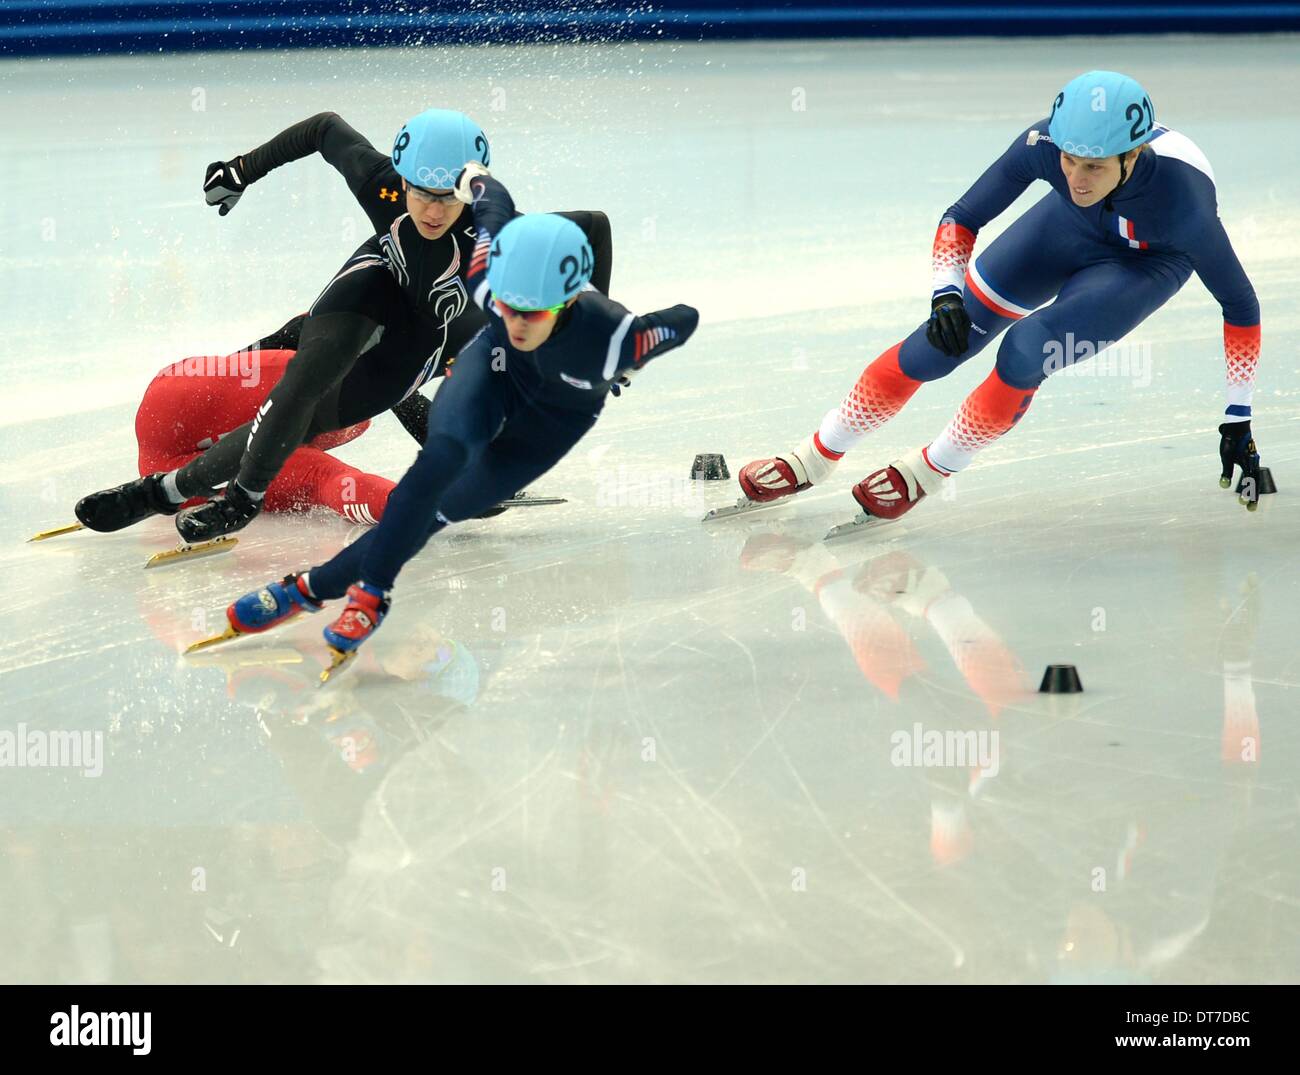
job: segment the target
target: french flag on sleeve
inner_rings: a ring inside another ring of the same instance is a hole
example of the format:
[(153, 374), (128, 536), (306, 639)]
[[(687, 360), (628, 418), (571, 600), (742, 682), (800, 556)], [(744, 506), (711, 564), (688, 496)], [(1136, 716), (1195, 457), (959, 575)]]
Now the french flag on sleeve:
[(1132, 221), (1121, 215), (1117, 215), (1117, 225), (1119, 233), (1123, 238), (1127, 240), (1129, 247), (1136, 249), (1148, 249), (1147, 242), (1136, 239), (1134, 226)]

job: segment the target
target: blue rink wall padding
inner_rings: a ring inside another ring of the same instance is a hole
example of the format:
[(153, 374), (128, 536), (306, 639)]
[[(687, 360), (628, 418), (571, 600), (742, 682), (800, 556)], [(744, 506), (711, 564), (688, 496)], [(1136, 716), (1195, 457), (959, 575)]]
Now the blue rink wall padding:
[(1267, 32), (1300, 30), (1300, 3), (1187, 2), (1170, 4), (1120, 2), (1034, 3), (994, 6), (915, 2), (900, 6), (865, 6), (831, 0), (809, 3), (638, 2), (601, 0), (435, 0), (399, 2), (380, 0), (174, 0), (167, 4), (113, 0), (0, 0), (0, 55), (19, 56), (226, 49), (343, 46), (413, 46), (452, 43), (619, 40), (702, 40), (780, 37), (989, 36), (1195, 32)]

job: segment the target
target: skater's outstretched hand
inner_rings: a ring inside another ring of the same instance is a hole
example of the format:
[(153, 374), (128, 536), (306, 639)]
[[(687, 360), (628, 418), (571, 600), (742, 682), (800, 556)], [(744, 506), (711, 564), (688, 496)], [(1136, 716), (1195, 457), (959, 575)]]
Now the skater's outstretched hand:
[(951, 357), (958, 357), (968, 349), (971, 321), (960, 294), (947, 292), (932, 299), (932, 311), (926, 331), (927, 340), (936, 348)]
[(618, 397), (621, 393), (622, 389), (630, 386), (632, 378), (639, 371), (635, 370), (627, 370), (620, 374), (610, 385), (610, 391), (613, 396)]
[(1252, 433), (1249, 420), (1242, 422), (1223, 423), (1219, 426), (1220, 440), (1219, 452), (1221, 461), (1220, 487), (1227, 488), (1231, 486), (1234, 466), (1240, 466), (1242, 470), (1242, 482), (1240, 502), (1250, 510), (1256, 510), (1258, 505), (1260, 472), (1260, 459)]
[(489, 176), (490, 173), (487, 168), (477, 161), (471, 161), (466, 163), (456, 180), (454, 190), (456, 198), (463, 203), (469, 205), (473, 204), (477, 195), (481, 194), (482, 190), (481, 184), (478, 190), (472, 189), (470, 184), (473, 179), (482, 176)]
[[(480, 243), (490, 241), (517, 215), (513, 200), (507, 188), (479, 163), (471, 161), (467, 163), (457, 177), (454, 189), (455, 197), (472, 208), (474, 227), (477, 231)], [(471, 293), (477, 287), (475, 270), (471, 268), (468, 281), (471, 285)], [(486, 270), (486, 259), (477, 256), (477, 245), (475, 262), (482, 261), (484, 274)]]
[(228, 214), (240, 198), (247, 185), (243, 163), (237, 156), (234, 160), (225, 162), (214, 162), (208, 165), (205, 175), (204, 190), (207, 204), (219, 207), (219, 215), (223, 217)]

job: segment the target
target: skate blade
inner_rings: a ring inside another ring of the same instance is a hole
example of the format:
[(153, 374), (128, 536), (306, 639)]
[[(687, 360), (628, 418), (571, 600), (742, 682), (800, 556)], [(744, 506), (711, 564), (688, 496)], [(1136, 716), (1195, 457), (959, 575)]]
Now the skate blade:
[(359, 651), (355, 649), (351, 651), (342, 651), (328, 645), (331, 664), (321, 672), (319, 686), (324, 686), (337, 678), (356, 657)]
[(534, 497), (519, 495), (503, 503), (509, 508), (564, 504), (568, 502), (566, 498), (550, 497)]
[[(301, 653), (288, 648), (260, 649), (254, 647), (232, 652), (222, 651), (212, 653), (196, 654), (191, 664), (196, 667), (214, 667), (229, 671), (246, 668), (296, 665), (303, 663), (304, 658)], [(187, 650), (187, 654), (204, 645), (215, 645), (217, 641), (225, 640), (225, 636), (196, 643)]]
[(229, 624), (223, 633), (193, 643), (182, 652), (187, 655), (206, 649), (243, 636), (246, 632), (240, 632)]
[(824, 536), (822, 541), (828, 541), (866, 532), (887, 525), (896, 524), (896, 520), (890, 520), (871, 515), (863, 512), (848, 523), (838, 525), (828, 530)]
[(206, 542), (182, 545), (176, 548), (157, 553), (150, 557), (143, 567), (147, 569), (187, 560), (194, 559), (230, 550), (239, 540), (232, 536), (223, 536)]
[(754, 501), (742, 496), (735, 504), (713, 509), (701, 518), (702, 523), (750, 513), (757, 510), (771, 508), (781, 504), (785, 498), (771, 501)]
[(40, 532), (27, 539), (28, 543), (42, 541), (55, 537), (85, 529), (85, 525), (79, 522), (57, 528)]

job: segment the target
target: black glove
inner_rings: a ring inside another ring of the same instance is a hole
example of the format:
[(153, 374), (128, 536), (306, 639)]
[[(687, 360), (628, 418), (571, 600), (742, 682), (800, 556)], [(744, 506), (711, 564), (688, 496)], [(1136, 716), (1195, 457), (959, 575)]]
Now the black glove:
[(961, 294), (949, 292), (935, 297), (932, 301), (932, 311), (926, 330), (926, 336), (931, 345), (951, 357), (958, 357), (967, 350), (971, 325)]
[(210, 205), (219, 206), (219, 215), (223, 217), (228, 214), (240, 198), (247, 185), (244, 177), (246, 173), (241, 159), (237, 157), (232, 161), (210, 163), (205, 174), (204, 189), (206, 202)]
[(610, 392), (613, 396), (617, 397), (621, 395), (621, 389), (630, 386), (631, 382), (630, 376), (625, 374), (620, 376), (610, 384)]
[(1219, 485), (1223, 488), (1231, 487), (1234, 465), (1242, 467), (1242, 484), (1240, 502), (1252, 511), (1257, 510), (1259, 493), (1260, 460), (1250, 426), (1250, 420), (1220, 424), (1219, 431), (1221, 437), (1219, 449), (1222, 469)]

